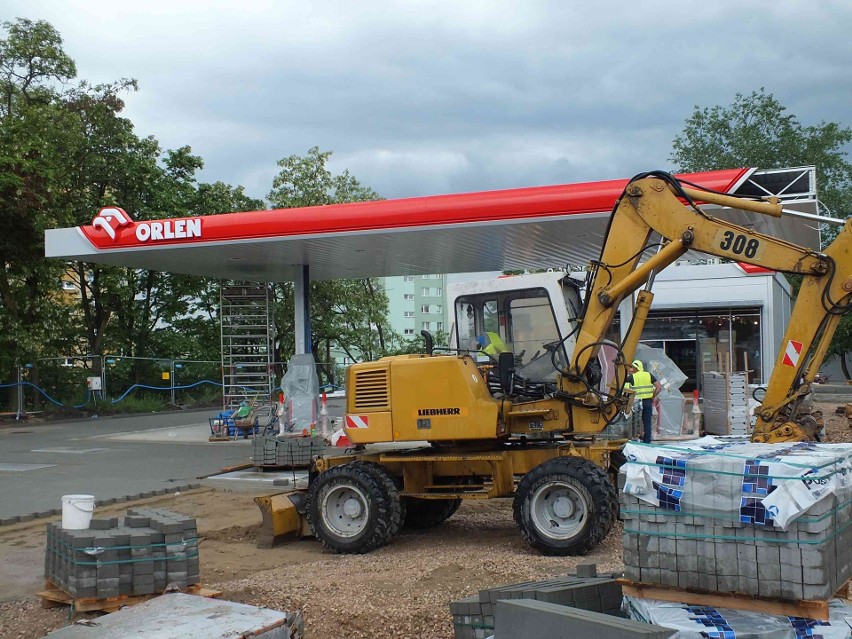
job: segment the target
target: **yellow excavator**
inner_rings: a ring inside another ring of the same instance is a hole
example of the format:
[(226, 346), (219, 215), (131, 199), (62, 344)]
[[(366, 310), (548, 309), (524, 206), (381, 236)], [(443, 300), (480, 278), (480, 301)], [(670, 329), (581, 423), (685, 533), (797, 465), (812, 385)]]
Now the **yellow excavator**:
[[(848, 221), (824, 253), (810, 250), (714, 217), (701, 209), (704, 202), (779, 218), (783, 209), (775, 197), (760, 201), (731, 196), (682, 183), (666, 172), (653, 172), (633, 177), (614, 207), (599, 260), (592, 261), (584, 285), (566, 274), (554, 273), (507, 278), (492, 290), (475, 291), (455, 299), (454, 349), (435, 349), (427, 333), (425, 352), (352, 365), (347, 371), (345, 431), (354, 447), (341, 455), (319, 457), (312, 466), (308, 491), (260, 498), (265, 542), (310, 532), (327, 548), (337, 553), (365, 553), (389, 543), (403, 526), (434, 527), (455, 513), (463, 499), (513, 498), (514, 519), (525, 541), (545, 555), (585, 554), (605, 539), (617, 515), (617, 496), (613, 480), (625, 441), (614, 428), (631, 409), (632, 393), (625, 389), (628, 363), (632, 360), (654, 296), (650, 290), (655, 274), (691, 251), (802, 276), (802, 285), (751, 436), (754, 442), (816, 440), (822, 423), (801, 411), (802, 402), (825, 356), (840, 317), (849, 310), (852, 287), (852, 223)], [(636, 293), (632, 319), (620, 343), (607, 339), (620, 302)], [(491, 334), (500, 345), (485, 358), (475, 336)], [(789, 346), (795, 347), (796, 361), (784, 358)]]

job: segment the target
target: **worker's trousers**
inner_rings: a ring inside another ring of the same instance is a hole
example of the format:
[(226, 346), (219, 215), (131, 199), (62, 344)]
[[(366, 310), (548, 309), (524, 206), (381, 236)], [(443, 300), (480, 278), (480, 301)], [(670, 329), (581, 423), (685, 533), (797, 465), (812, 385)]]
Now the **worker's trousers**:
[(653, 404), (653, 398), (646, 398), (641, 400), (642, 406), (643, 437), (642, 439), (643, 443), (651, 443), (652, 439)]

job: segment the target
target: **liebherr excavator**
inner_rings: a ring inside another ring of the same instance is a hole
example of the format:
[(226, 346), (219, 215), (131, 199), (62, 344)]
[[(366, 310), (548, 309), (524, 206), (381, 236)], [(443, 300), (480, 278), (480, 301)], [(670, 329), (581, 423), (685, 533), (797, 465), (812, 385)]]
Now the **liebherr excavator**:
[[(525, 541), (546, 555), (585, 554), (603, 540), (615, 520), (618, 502), (613, 480), (625, 440), (602, 437), (609, 425), (631, 407), (632, 395), (623, 386), (654, 296), (649, 288), (655, 274), (691, 251), (803, 276), (801, 288), (751, 437), (758, 442), (810, 441), (818, 436), (819, 424), (798, 412), (824, 357), (841, 315), (849, 310), (852, 294), (852, 222), (848, 221), (825, 252), (812, 251), (708, 215), (699, 205), (705, 202), (779, 218), (783, 210), (776, 198), (759, 201), (730, 196), (683, 183), (666, 173), (652, 172), (632, 178), (614, 207), (599, 260), (592, 261), (584, 287), (572, 278), (550, 274), (531, 287), (512, 282), (501, 284), (503, 292), (490, 291), (459, 298), (455, 304), (454, 349), (435, 350), (427, 333), (425, 354), (396, 356), (353, 365), (347, 371), (346, 433), (355, 448), (340, 456), (319, 457), (314, 463), (306, 498), (262, 503), (266, 527), (282, 533), (283, 520), (298, 521), (293, 509), (304, 515), (314, 535), (328, 548), (339, 553), (365, 553), (390, 542), (403, 525), (426, 528), (444, 521), (457, 510), (462, 500), (513, 497), (514, 518)], [(621, 301), (637, 291), (633, 319), (619, 345), (605, 339)], [(493, 331), (513, 348), (484, 363), (471, 337)], [(784, 361), (785, 346), (792, 342), (801, 354), (795, 367)]]

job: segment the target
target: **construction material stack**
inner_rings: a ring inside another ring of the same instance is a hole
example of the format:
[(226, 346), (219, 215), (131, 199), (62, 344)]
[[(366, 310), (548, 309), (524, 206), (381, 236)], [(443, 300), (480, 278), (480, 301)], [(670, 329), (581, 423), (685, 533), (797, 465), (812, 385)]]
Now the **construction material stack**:
[(633, 582), (701, 592), (734, 593), (780, 600), (830, 600), (852, 575), (852, 445), (807, 443), (785, 444), (753, 444), (742, 438), (705, 438), (665, 446), (630, 444), (624, 449), (628, 460), (621, 474), (621, 514), (624, 521), (624, 549), (625, 577)]
[(149, 595), (173, 586), (182, 589), (199, 582), (199, 566), (196, 519), (164, 509), (136, 508), (128, 510), (124, 518), (93, 519), (88, 530), (64, 530), (59, 523), (48, 523), (45, 563), (45, 576), (48, 581), (72, 597), (83, 599), (108, 599), (123, 596)]
[[(622, 600), (621, 586), (616, 580), (616, 575), (598, 575), (594, 564), (578, 566), (577, 575), (569, 575), (536, 582), (524, 582), (483, 589), (478, 594), (450, 603), (450, 612), (453, 618), (455, 639), (484, 639), (495, 633), (495, 620), (499, 602), (516, 601), (529, 601), (558, 606), (564, 611), (573, 610), (589, 611), (614, 616), (622, 616), (620, 611)], [(507, 618), (514, 617), (507, 611)]]

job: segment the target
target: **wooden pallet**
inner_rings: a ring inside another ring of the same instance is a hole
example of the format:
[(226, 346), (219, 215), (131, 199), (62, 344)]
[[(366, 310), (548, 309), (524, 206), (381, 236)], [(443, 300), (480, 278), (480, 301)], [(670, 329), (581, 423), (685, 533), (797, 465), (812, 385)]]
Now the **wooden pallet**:
[[(52, 608), (62, 606), (72, 606), (75, 612), (114, 612), (123, 607), (135, 605), (159, 596), (164, 593), (158, 593), (146, 595), (124, 595), (117, 597), (103, 599), (91, 598), (77, 598), (66, 592), (50, 581), (45, 580), (45, 589), (37, 594), (41, 601), (42, 608)], [(221, 596), (221, 591), (203, 587), (199, 584), (193, 584), (180, 592), (211, 598), (217, 598)]]
[[(618, 579), (624, 595), (642, 598), (694, 605), (750, 611), (764, 614), (801, 617), (824, 621), (829, 620), (828, 601), (818, 600), (808, 600), (790, 601), (758, 597), (741, 593), (697, 592), (681, 590), (663, 585), (638, 583), (625, 579)], [(845, 598), (852, 595), (852, 580), (848, 580), (838, 591), (836, 596)]]

